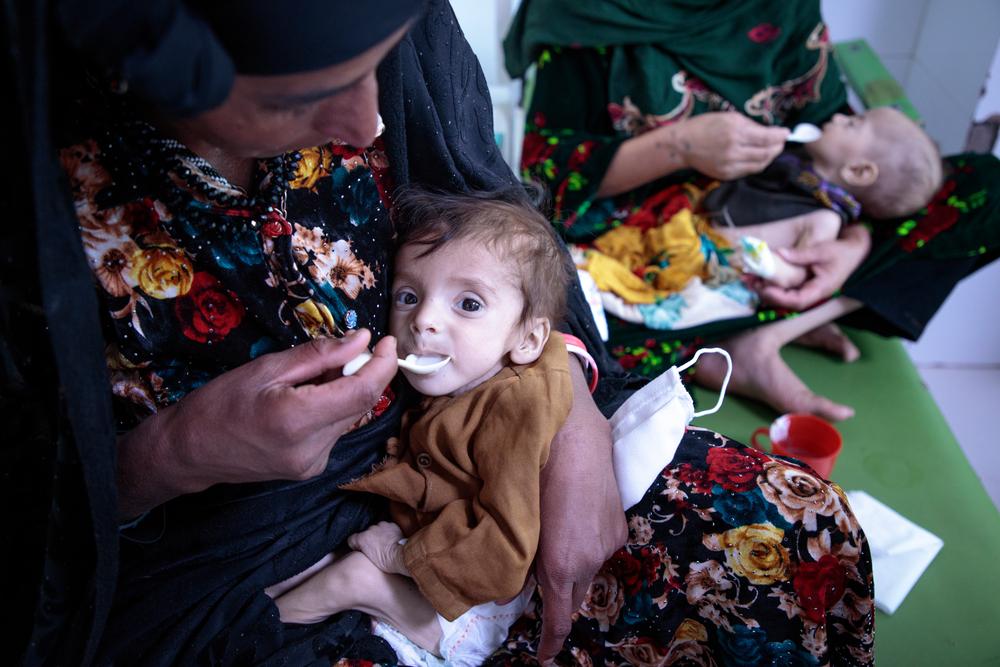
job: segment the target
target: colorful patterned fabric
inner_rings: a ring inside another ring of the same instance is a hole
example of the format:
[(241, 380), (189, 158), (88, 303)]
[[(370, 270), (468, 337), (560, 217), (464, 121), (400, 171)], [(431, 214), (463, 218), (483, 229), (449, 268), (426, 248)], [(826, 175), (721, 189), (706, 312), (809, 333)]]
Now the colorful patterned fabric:
[(854, 221), (861, 215), (861, 205), (859, 201), (843, 188), (822, 178), (813, 167), (811, 162), (803, 159), (793, 152), (785, 152), (772, 163), (786, 170), (795, 176), (789, 182), (795, 187), (812, 196), (822, 205), (836, 212), (845, 220)]
[[(367, 326), (376, 338), (387, 332), (387, 285), (392, 231), (375, 176), (388, 167), (381, 149), (360, 150), (340, 145), (327, 145), (259, 162), (253, 196), (230, 184), (204, 160), (140, 122), (124, 123), (116, 135), (84, 140), (62, 150), (61, 159), (71, 184), (85, 252), (93, 271), (103, 309), (107, 342), (106, 355), (114, 393), (119, 399), (119, 424), (124, 429), (161, 407), (172, 404), (208, 380), (259, 355), (325, 336), (342, 336), (346, 330)], [(332, 215), (318, 214), (332, 201)], [(388, 394), (372, 415), (388, 405)], [(140, 162), (127, 157), (137, 155), (147, 156)]]
[(754, 313), (758, 302), (756, 294), (743, 283), (741, 271), (729, 264), (733, 251), (727, 240), (713, 229), (705, 216), (695, 211), (702, 194), (700, 189), (690, 183), (667, 188), (663, 194), (670, 203), (654, 215), (651, 209), (643, 209), (624, 219), (620, 225), (600, 235), (589, 244), (578, 244), (573, 248), (578, 268), (586, 270), (594, 280), (606, 312), (622, 320), (658, 330), (686, 329), (703, 324), (731, 318), (744, 318)]
[[(706, 430), (688, 429), (675, 456), (642, 500), (628, 512), (629, 540), (599, 571), (575, 620), (558, 663), (578, 665), (873, 665), (874, 615), (871, 561), (867, 542), (839, 486), (819, 480), (810, 469), (788, 459), (771, 457)], [(487, 665), (533, 665), (540, 632), (539, 600), (536, 594), (534, 607), (513, 627), (507, 642)]]
[(634, 0), (523, 0), (504, 43), (506, 67), (512, 77), (518, 77), (550, 47), (608, 47), (608, 109), (617, 130), (631, 135), (708, 110), (738, 110), (767, 125), (821, 120), (832, 114), (846, 99), (817, 2), (777, 3), (766, 0), (748, 0), (720, 5), (716, 2), (645, 2)]

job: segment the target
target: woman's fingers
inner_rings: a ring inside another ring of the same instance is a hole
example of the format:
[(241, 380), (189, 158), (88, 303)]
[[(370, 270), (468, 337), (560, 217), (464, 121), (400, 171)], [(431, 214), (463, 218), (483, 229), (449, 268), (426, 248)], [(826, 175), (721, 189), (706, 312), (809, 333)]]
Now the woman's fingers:
[(340, 338), (318, 338), (284, 351), (272, 353), (258, 358), (254, 363), (261, 374), (270, 380), (271, 384), (277, 384), (293, 386), (316, 380), (332, 369), (339, 368), (365, 350), (371, 334), (366, 330), (358, 330)]
[[(331, 417), (330, 422), (343, 418), (359, 414), (372, 407), (381, 395), (382, 391), (391, 381), (398, 369), (397, 363), (395, 339), (391, 337), (386, 337), (378, 343), (373, 351), (372, 359), (356, 373), (350, 376), (338, 376), (328, 381), (296, 387), (296, 391), (301, 408), (304, 412), (315, 411), (321, 414), (325, 413)], [(340, 367), (348, 360), (339, 355)]]
[(831, 254), (836, 249), (824, 244), (818, 244), (799, 248), (782, 248), (775, 250), (779, 255), (790, 264), (806, 267), (816, 264), (821, 264), (827, 262), (831, 258)]
[(772, 285), (765, 287), (761, 292), (761, 297), (766, 303), (780, 307), (795, 310), (803, 310), (823, 298), (823, 289), (814, 278), (796, 289), (784, 288)]
[(684, 159), (688, 165), (709, 176), (727, 180), (762, 171), (783, 149), (788, 133), (787, 128), (763, 126), (737, 112), (716, 112), (699, 115), (685, 121), (688, 148)]
[(744, 126), (741, 130), (741, 139), (744, 144), (750, 146), (754, 146), (767, 149), (771, 151), (776, 149), (780, 152), (783, 148), (789, 134), (788, 128), (777, 126), (763, 126), (750, 120), (749, 125)]

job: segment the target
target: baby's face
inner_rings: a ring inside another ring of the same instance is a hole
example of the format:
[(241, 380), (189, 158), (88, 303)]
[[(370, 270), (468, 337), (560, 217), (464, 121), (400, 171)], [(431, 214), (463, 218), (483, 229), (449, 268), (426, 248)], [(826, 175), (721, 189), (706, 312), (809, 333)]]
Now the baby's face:
[(404, 245), (397, 254), (390, 325), (391, 334), (397, 338), (399, 355), (450, 356), (452, 361), (439, 370), (426, 376), (403, 371), (415, 389), (428, 396), (456, 395), (472, 389), (497, 373), (505, 364), (509, 353), (520, 339), (522, 327), (518, 325), (524, 301), (515, 281), (515, 266), (501, 262), (492, 252), (472, 240), (455, 240), (428, 255), (420, 257), (426, 246)]
[(879, 107), (860, 114), (852, 116), (835, 113), (831, 120), (823, 125), (823, 135), (816, 141), (805, 145), (806, 149), (813, 158), (828, 165), (842, 165), (858, 159), (876, 160), (882, 152), (891, 150), (895, 142), (920, 140), (921, 129), (902, 113), (890, 107)]

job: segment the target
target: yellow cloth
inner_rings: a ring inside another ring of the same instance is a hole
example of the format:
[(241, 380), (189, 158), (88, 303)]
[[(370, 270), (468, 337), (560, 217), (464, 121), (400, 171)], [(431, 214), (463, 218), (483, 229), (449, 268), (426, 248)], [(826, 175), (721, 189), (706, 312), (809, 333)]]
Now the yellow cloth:
[(702, 248), (702, 236), (706, 237), (721, 249), (729, 246), (726, 240), (712, 229), (705, 219), (688, 209), (682, 209), (674, 214), (667, 222), (644, 231), (637, 227), (624, 225), (609, 231), (596, 239), (591, 250), (586, 251), (586, 269), (594, 279), (599, 289), (615, 293), (627, 302), (635, 304), (654, 303), (684, 288), (693, 277), (709, 280), (710, 268)]

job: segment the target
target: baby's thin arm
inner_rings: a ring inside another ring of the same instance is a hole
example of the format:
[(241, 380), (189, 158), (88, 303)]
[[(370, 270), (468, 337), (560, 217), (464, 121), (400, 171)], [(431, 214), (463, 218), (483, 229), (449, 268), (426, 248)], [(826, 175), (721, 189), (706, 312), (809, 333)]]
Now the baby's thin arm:
[(715, 231), (721, 233), (734, 247), (739, 245), (740, 237), (751, 236), (765, 241), (772, 250), (783, 248), (801, 247), (825, 241), (835, 240), (838, 236), (842, 219), (830, 209), (819, 209), (809, 213), (759, 224), (735, 227), (731, 227), (720, 225), (715, 227)]
[(805, 268), (788, 263), (775, 250), (785, 248), (805, 247), (813, 244), (837, 239), (840, 227), (840, 217), (829, 209), (821, 209), (805, 214), (761, 224), (736, 227), (721, 227), (715, 228), (735, 246), (739, 247), (742, 237), (748, 236), (763, 240), (772, 252), (774, 269), (766, 278), (769, 283), (786, 288), (796, 287), (804, 282), (809, 276)]

